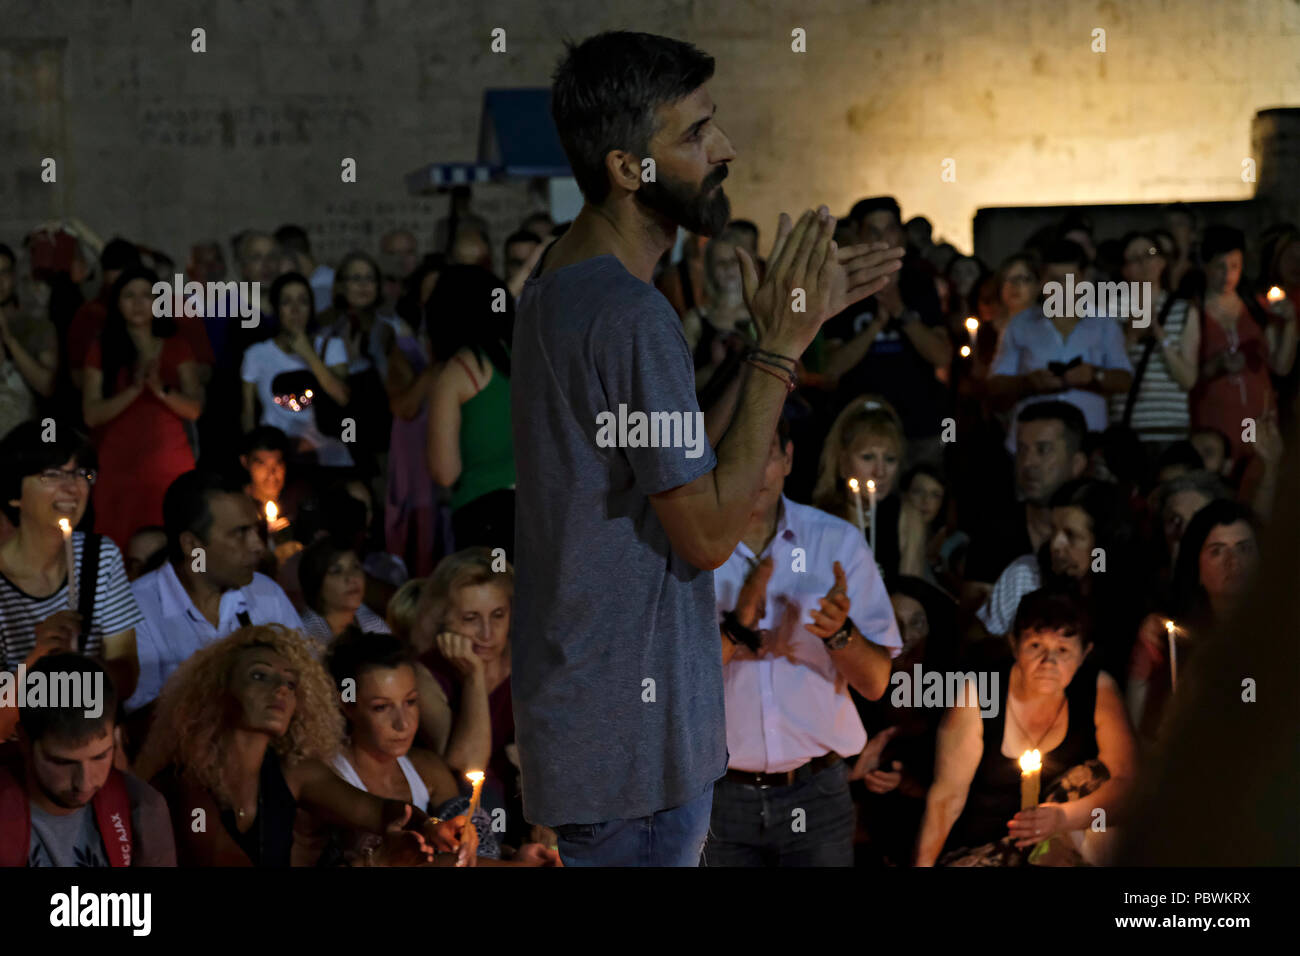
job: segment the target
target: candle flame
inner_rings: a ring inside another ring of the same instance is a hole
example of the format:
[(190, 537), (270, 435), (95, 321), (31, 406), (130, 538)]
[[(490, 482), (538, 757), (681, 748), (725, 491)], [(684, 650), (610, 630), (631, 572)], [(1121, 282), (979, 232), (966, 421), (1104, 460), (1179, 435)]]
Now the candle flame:
[(1272, 303), (1285, 299), (1287, 294), (1278, 286), (1272, 286), (1267, 293), (1267, 300)]
[(855, 478), (850, 478), (848, 481), (849, 489), (855, 494), (859, 494), (859, 481)]
[(265, 512), (268, 523), (274, 522), (278, 516), (278, 508), (274, 501), (267, 501), (265, 507)]
[(474, 784), (478, 784), (484, 779), (485, 775), (483, 771), (470, 771), (465, 774), (466, 778)]
[(1176, 628), (1175, 622), (1168, 618), (1165, 622), (1165, 627), (1169, 635), (1172, 636), (1175, 634)]
[(968, 331), (972, 333), (977, 332), (979, 325), (979, 320), (974, 317), (968, 317), (965, 321), (965, 326)]
[(71, 528), (69, 520), (66, 518), (59, 518), (58, 524), (62, 532), (65, 534), (71, 533)]
[(1033, 773), (1041, 770), (1041, 756), (1040, 751), (1036, 750), (1026, 751), (1019, 759), (1019, 764), (1023, 773)]
[(969, 357), (971, 353), (971, 349), (969, 345), (963, 345), (960, 350), (960, 355), (964, 358)]
[(866, 485), (868, 492), (873, 493), (876, 491), (876, 484), (874, 480), (868, 479)]

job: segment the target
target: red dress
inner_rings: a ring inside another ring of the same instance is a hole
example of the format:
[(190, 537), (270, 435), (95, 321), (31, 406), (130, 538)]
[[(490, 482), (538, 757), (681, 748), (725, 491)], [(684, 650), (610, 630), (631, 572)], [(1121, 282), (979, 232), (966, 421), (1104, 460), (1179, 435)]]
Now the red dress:
[[(110, 537), (124, 552), (131, 535), (141, 527), (162, 524), (162, 505), (165, 491), (174, 479), (195, 467), (195, 461), (182, 419), (146, 389), (125, 411), (93, 432), (98, 456), (98, 478), (94, 488), (95, 530)], [(196, 360), (189, 344), (180, 334), (164, 339), (158, 363), (162, 382), (171, 390), (180, 389), (179, 365)], [(94, 343), (87, 352), (86, 367), (102, 369), (101, 345)], [(121, 369), (118, 376), (118, 391), (129, 387), (133, 378), (133, 370)]]
[(1275, 398), (1268, 365), (1268, 345), (1262, 329), (1243, 307), (1234, 333), (1230, 334), (1214, 319), (1208, 315), (1204, 318), (1198, 361), (1203, 362), (1221, 352), (1235, 350), (1245, 357), (1245, 365), (1240, 372), (1219, 376), (1208, 381), (1200, 380), (1188, 395), (1193, 428), (1209, 427), (1220, 431), (1229, 441), (1233, 461), (1253, 455), (1253, 444), (1242, 442), (1243, 418), (1257, 421), (1275, 406)]

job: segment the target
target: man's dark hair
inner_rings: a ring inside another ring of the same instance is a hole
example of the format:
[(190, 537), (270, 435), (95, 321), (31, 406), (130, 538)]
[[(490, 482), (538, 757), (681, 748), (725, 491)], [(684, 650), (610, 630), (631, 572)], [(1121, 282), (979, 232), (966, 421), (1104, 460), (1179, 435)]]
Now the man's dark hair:
[(100, 254), (100, 265), (103, 270), (123, 270), (142, 265), (138, 249), (134, 244), (120, 237), (115, 237), (106, 244)]
[(543, 239), (532, 231), (521, 229), (510, 234), (506, 239), (503, 248), (507, 248), (512, 244), (524, 242), (531, 243), (540, 243)]
[(1206, 227), (1202, 236), (1199, 248), (1200, 254), (1200, 262), (1208, 264), (1215, 256), (1235, 251), (1240, 251), (1244, 254), (1246, 243), (1244, 234), (1241, 229), (1222, 224), (1215, 224)]
[(788, 417), (783, 410), (783, 414), (778, 418), (777, 427), (777, 434), (782, 452), (786, 452), (789, 448), (792, 440), (792, 433)]
[(883, 210), (891, 212), (901, 226), (901, 209), (895, 198), (891, 196), (878, 196), (862, 199), (855, 203), (849, 213), (848, 218), (860, 226), (867, 215), (874, 212)]
[(261, 450), (278, 451), (287, 457), (288, 451), (288, 438), (283, 431), (273, 426), (265, 425), (258, 425), (244, 436), (241, 446), (241, 455), (248, 455)]
[(1048, 243), (1043, 251), (1042, 258), (1043, 265), (1052, 264), (1071, 264), (1082, 270), (1088, 265), (1088, 257), (1083, 247), (1071, 240), (1061, 238)]
[(168, 540), (168, 559), (178, 565), (188, 557), (182, 553), (180, 536), (187, 531), (206, 541), (212, 526), (211, 498), (218, 494), (243, 494), (250, 478), (244, 469), (231, 469), (227, 471), (202, 471), (195, 469), (182, 474), (172, 482), (165, 493), (163, 503), (163, 521)]
[(0, 442), (0, 509), (15, 527), (19, 522), (20, 510), (9, 502), (21, 499), (21, 487), (24, 479), (50, 468), (62, 468), (70, 458), (77, 467), (92, 469), (96, 467), (96, 453), (84, 436), (68, 427), (60, 426), (54, 429), (51, 442), (43, 440), (46, 430), (40, 421), (30, 420), (13, 427)]
[(744, 219), (733, 219), (727, 225), (727, 230), (743, 232), (747, 233), (752, 236), (756, 245), (759, 239), (759, 230), (757, 225), (750, 220)]
[(576, 45), (566, 42), (566, 53), (553, 74), (551, 110), (558, 134), (578, 185), (587, 203), (602, 204), (611, 191), (604, 160), (611, 150), (625, 150), (644, 158), (649, 155), (649, 144), (655, 132), (655, 110), (691, 94), (714, 75), (714, 59), (688, 43), (652, 34), (617, 31), (598, 34)]
[(57, 683), (67, 679), (64, 675), (73, 675), (79, 694), (85, 687), (83, 675), (89, 675), (92, 694), (97, 675), (102, 675), (102, 697), (96, 702), (100, 708), (100, 716), (93, 718), (86, 716), (85, 711), (91, 709), (90, 702), (83, 698), (78, 706), (50, 706), (48, 698), (44, 706), (26, 706), (19, 710), (19, 723), (26, 737), (34, 743), (50, 737), (72, 744), (80, 744), (106, 732), (110, 734), (115, 724), (118, 702), (116, 689), (110, 676), (98, 661), (80, 654), (66, 653), (45, 654), (26, 670), (28, 678), (37, 673), (44, 674), (48, 695)]
[(1188, 440), (1180, 440), (1172, 443), (1161, 453), (1157, 461), (1156, 473), (1168, 467), (1185, 466), (1195, 471), (1204, 470), (1205, 464), (1195, 446)]
[(1090, 616), (1085, 605), (1072, 594), (1066, 591), (1044, 588), (1025, 595), (1021, 600), (1015, 616), (1012, 632), (1016, 645), (1028, 631), (1058, 631), (1068, 637), (1078, 637), (1082, 645), (1088, 645), (1091, 626)]
[(1018, 424), (1040, 421), (1055, 420), (1061, 422), (1064, 428), (1068, 452), (1071, 456), (1083, 448), (1087, 431), (1087, 425), (1083, 413), (1073, 404), (1058, 400), (1032, 403), (1022, 408), (1017, 419)]
[[(500, 374), (509, 379), (511, 366), (509, 351), (515, 314), (515, 303), (504, 283), (489, 270), (477, 265), (455, 264), (443, 268), (425, 306), (425, 321), (435, 357), (441, 361), (447, 361), (463, 348), (468, 348), (481, 359), (487, 359)], [(492, 308), (499, 295), (505, 310), (500, 312)]]
[(1115, 552), (1132, 536), (1128, 533), (1133, 521), (1118, 485), (1091, 478), (1081, 477), (1066, 481), (1050, 498), (1050, 508), (1077, 507), (1084, 511), (1089, 519), (1094, 540), (1094, 547), (1101, 548), (1109, 553)]
[(403, 666), (414, 666), (414, 656), (411, 648), (397, 637), (384, 633), (363, 633), (359, 629), (349, 628), (332, 641), (326, 653), (325, 665), (337, 686), (341, 687), (346, 679), (357, 681), (368, 671), (374, 669), (393, 669)]
[(286, 250), (311, 256), (311, 250), (308, 235), (302, 227), (287, 223), (276, 230), (273, 237), (278, 245)]

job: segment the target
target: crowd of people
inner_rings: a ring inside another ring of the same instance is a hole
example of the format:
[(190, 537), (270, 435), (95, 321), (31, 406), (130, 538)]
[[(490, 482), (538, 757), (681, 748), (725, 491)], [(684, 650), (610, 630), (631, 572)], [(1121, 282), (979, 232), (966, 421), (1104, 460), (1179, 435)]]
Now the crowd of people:
[[(106, 681), (103, 712), (0, 704), (0, 860), (11, 865), (560, 865), (555, 831), (525, 818), (510, 678), (517, 487), (511, 394), (514, 303), (547, 248), (567, 227), (536, 211), (495, 242), (462, 186), (424, 254), (415, 234), (399, 229), (331, 264), (317, 260), (301, 227), (244, 231), (231, 242), (239, 285), (216, 310), (156, 309), (155, 281), (226, 282), (223, 245), (200, 241), (184, 266), (127, 238), (100, 244), (82, 223), (41, 227), (20, 256), (0, 245), (0, 667), (15, 674), (72, 673)], [(827, 321), (798, 363), (744, 538), (713, 576), (724, 676), (728, 770), (714, 787), (706, 861), (714, 865), (987, 865), (1105, 863), (1111, 835), (1090, 827), (1096, 807), (1115, 815), (1161, 737), (1180, 666), (1227, 620), (1252, 575), (1259, 531), (1276, 500), (1283, 431), (1295, 423), (1300, 228), (1281, 222), (1252, 239), (1179, 205), (1124, 237), (1095, 236), (1086, 211), (1072, 211), (996, 265), (934, 241), (924, 218), (905, 220), (892, 197), (864, 198), (833, 225), (839, 244), (882, 243), (907, 249), (886, 285)], [(691, 234), (655, 268), (654, 284), (679, 315), (701, 410), (728, 419), (762, 345), (742, 275), (747, 262), (764, 269), (758, 227), (735, 219), (710, 238)], [(1047, 314), (1044, 285), (1068, 281), (1150, 283), (1153, 316)], [(956, 703), (897, 689), (930, 674), (992, 674), (992, 698), (962, 683)], [(1042, 802), (1021, 809), (1019, 753), (1042, 752)], [(252, 282), (260, 288), (255, 324), (240, 320)], [(866, 639), (840, 654), (846, 627)], [(129, 807), (124, 834), (104, 822)], [(18, 295), (21, 262), (34, 296)], [(465, 777), (483, 771), (481, 794)]]

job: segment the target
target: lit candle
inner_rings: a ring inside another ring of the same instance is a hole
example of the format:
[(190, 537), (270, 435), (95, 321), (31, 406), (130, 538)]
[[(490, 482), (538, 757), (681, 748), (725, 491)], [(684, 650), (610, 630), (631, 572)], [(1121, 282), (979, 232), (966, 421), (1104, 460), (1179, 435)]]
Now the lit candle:
[(979, 320), (974, 317), (968, 317), (965, 321), (965, 328), (967, 329), (970, 340), (973, 342), (979, 327)]
[(853, 496), (855, 521), (857, 525), (859, 532), (865, 534), (865, 528), (861, 497), (860, 486), (856, 478), (850, 478), (848, 484)]
[(279, 515), (277, 504), (273, 501), (267, 500), (265, 507), (265, 512), (268, 531), (272, 533), (279, 532), (288, 526), (289, 522), (284, 518)]
[(1267, 293), (1267, 299), (1270, 304), (1286, 299), (1286, 295), (1283, 289), (1277, 286), (1272, 286)]
[(1174, 620), (1166, 620), (1165, 623), (1167, 634), (1170, 658), (1171, 680), (1171, 689), (1176, 689), (1177, 669), (1176, 634), (1177, 628)]
[(968, 358), (971, 354), (971, 347), (968, 345), (963, 345), (960, 349), (960, 354), (962, 358)]
[(473, 787), (471, 799), (466, 815), (466, 820), (462, 830), (461, 839), (463, 844), (468, 838), (468, 833), (473, 824), (473, 817), (479, 806), (482, 786), (486, 775), (481, 771), (471, 771), (466, 773), (466, 778), (472, 782)]
[(72, 528), (67, 518), (60, 518), (58, 523), (63, 536), (64, 545), (67, 568), (67, 578), (68, 606), (70, 610), (77, 610), (78, 602), (75, 561), (72, 534)]
[(1038, 806), (1041, 769), (1041, 753), (1036, 749), (1031, 751), (1027, 751), (1018, 759), (1021, 770), (1021, 810), (1032, 809)]
[(876, 485), (874, 480), (869, 479), (866, 483), (869, 499), (869, 541), (871, 550), (874, 557), (876, 549)]

